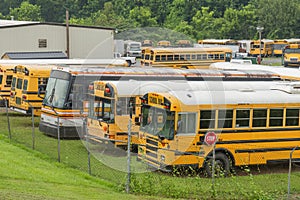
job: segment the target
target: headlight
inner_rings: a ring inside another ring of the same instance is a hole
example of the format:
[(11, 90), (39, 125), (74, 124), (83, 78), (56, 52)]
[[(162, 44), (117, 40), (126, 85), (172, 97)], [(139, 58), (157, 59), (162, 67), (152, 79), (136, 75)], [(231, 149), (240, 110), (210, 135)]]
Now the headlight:
[(161, 162), (165, 162), (165, 157), (166, 156), (162, 155), (160, 157)]

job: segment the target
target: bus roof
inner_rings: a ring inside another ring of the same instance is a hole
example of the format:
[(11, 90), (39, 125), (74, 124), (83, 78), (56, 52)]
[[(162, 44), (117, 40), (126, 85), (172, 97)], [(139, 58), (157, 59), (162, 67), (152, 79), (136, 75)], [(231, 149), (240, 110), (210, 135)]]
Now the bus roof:
[(127, 62), (125, 60), (121, 59), (21, 59), (14, 60), (4, 59), (0, 59), (0, 65), (5, 64), (16, 64), (14, 65), (23, 64), (48, 64), (67, 65), (113, 65), (127, 66)]
[(37, 64), (27, 65), (23, 65), (19, 64), (21, 65), (16, 65), (16, 67), (26, 68), (32, 70), (50, 70), (57, 67), (56, 65), (49, 65), (43, 64), (39, 65)]
[(294, 94), (289, 93), (281, 90), (231, 90), (227, 91), (173, 91), (164, 94), (166, 98), (171, 95), (179, 99), (183, 104), (188, 105), (229, 105), (227, 104), (236, 105), (259, 104), (266, 104), (289, 103), (295, 103), (300, 104), (300, 93)]
[(202, 40), (198, 40), (198, 43), (200, 44), (204, 43), (202, 44), (221, 44), (232, 43), (236, 43), (239, 41), (232, 39), (204, 39)]
[(188, 48), (148, 48), (144, 50), (150, 51), (154, 51), (158, 53), (192, 53), (203, 52), (208, 51), (206, 52), (212, 51), (216, 51), (218, 52), (223, 51), (227, 51), (231, 52), (233, 51), (229, 48), (225, 47), (205, 47), (201, 48), (197, 47), (192, 47)]
[(74, 75), (74, 76), (79, 75), (86, 75), (90, 74), (92, 75), (96, 74), (103, 75), (112, 75), (138, 77), (144, 77), (144, 76), (156, 78), (157, 77), (165, 78), (170, 77), (179, 77), (183, 79), (193, 80), (197, 80), (201, 79), (212, 78), (211, 77), (215, 79), (220, 78), (224, 79), (235, 78), (245, 78), (249, 79), (253, 78), (255, 79), (259, 78), (266, 79), (280, 79), (279, 75), (275, 73), (267, 71), (249, 69), (245, 70), (244, 69), (236, 70), (237, 69), (231, 70), (222, 70), (200, 69), (190, 69), (192, 70), (184, 69), (160, 68), (144, 68), (140, 67), (128, 68), (117, 67), (111, 68), (96, 68), (84, 67), (78, 68), (62, 67), (57, 69), (53, 67), (52, 71), (56, 70), (57, 71), (65, 71)]
[(274, 40), (274, 43), (278, 43), (282, 42), (287, 43), (299, 43), (300, 41), (300, 39), (296, 38), (292, 38), (290, 39), (278, 39)]
[[(261, 42), (268, 43), (274, 43), (274, 40), (266, 39), (262, 39)], [(259, 40), (251, 40), (251, 43), (255, 42), (259, 43), (261, 41)]]
[(264, 65), (260, 65), (252, 64), (253, 65), (246, 64), (242, 64), (226, 62), (217, 62), (219, 63), (214, 63), (210, 65), (210, 69), (214, 69), (233, 70), (255, 70), (268, 71), (275, 74), (279, 75), (282, 79), (296, 80), (300, 80), (300, 70), (295, 68), (292, 68), (276, 67)]
[(16, 65), (10, 64), (1, 64), (0, 67), (0, 69), (13, 69), (15, 66)]
[(220, 81), (188, 81), (184, 80), (180, 81), (176, 80), (151, 81), (139, 80), (133, 80), (125, 81), (119, 80), (121, 81), (95, 81), (94, 84), (98, 84), (103, 85), (109, 84), (115, 88), (118, 96), (144, 95), (145, 93), (154, 91), (157, 92), (164, 92), (176, 90), (189, 91), (197, 91), (195, 90), (204, 91), (210, 91), (239, 90), (264, 90), (274, 88), (280, 88), (282, 81)]

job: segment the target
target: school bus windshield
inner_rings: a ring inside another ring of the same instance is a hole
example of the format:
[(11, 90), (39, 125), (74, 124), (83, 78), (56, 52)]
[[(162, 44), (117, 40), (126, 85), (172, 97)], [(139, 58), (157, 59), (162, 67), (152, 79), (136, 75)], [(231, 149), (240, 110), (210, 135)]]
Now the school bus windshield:
[(300, 48), (296, 49), (291, 48), (287, 48), (286, 50), (285, 48), (285, 53), (300, 53)]
[(170, 140), (174, 138), (174, 112), (169, 111), (162, 109), (149, 106), (143, 106), (142, 109), (142, 115), (143, 117), (141, 127), (141, 131), (143, 131), (149, 134), (153, 135), (157, 135), (161, 138), (169, 139)]
[(49, 78), (46, 91), (45, 97), (43, 103), (45, 105), (51, 106), (59, 108), (63, 108), (65, 105), (65, 103), (68, 92), (69, 81), (67, 80), (60, 79), (56, 78)]

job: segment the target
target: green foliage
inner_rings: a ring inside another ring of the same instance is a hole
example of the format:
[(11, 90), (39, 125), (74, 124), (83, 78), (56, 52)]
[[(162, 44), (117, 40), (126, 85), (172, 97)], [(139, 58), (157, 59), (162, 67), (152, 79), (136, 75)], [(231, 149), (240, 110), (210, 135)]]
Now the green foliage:
[(52, 22), (64, 22), (66, 10), (69, 10), (70, 22), (74, 24), (114, 27), (122, 32), (134, 28), (156, 27), (167, 28), (182, 33), (195, 40), (211, 38), (222, 39), (226, 38), (235, 39), (257, 39), (258, 36), (256, 26), (264, 26), (262, 37), (270, 39), (299, 38), (300, 32), (300, 4), (299, 0), (232, 0), (228, 1), (220, 0), (134, 0), (130, 1), (120, 0), (45, 0), (3, 0), (0, 5), (0, 19), (9, 19), (12, 14), (18, 20), (30, 20)]
[(40, 21), (42, 20), (41, 15), (41, 7), (36, 5), (31, 4), (27, 1), (25, 1), (21, 3), (20, 7), (16, 8), (10, 9), (10, 13), (8, 13), (12, 16), (14, 16), (14, 19), (24, 21)]
[(203, 7), (202, 6), (201, 11), (197, 11), (196, 15), (193, 17), (192, 22), (193, 28), (194, 26), (197, 33), (196, 38), (201, 39), (211, 38), (215, 38), (217, 33), (216, 34), (215, 28), (216, 20), (214, 17), (214, 12), (212, 11), (210, 12), (208, 7)]
[(259, 21), (261, 26), (265, 27), (264, 34), (263, 36), (266, 38), (274, 38), (274, 39), (299, 37), (300, 36), (295, 34), (295, 25), (297, 25), (297, 21), (300, 17), (299, 18), (300, 7), (299, 0), (290, 0), (288, 1), (284, 0), (260, 0), (258, 4), (259, 9), (257, 11)]
[(147, 7), (136, 7), (131, 10), (130, 9), (129, 19), (131, 19), (136, 27), (149, 27), (156, 26), (157, 24), (156, 19), (155, 17), (151, 17), (151, 10)]

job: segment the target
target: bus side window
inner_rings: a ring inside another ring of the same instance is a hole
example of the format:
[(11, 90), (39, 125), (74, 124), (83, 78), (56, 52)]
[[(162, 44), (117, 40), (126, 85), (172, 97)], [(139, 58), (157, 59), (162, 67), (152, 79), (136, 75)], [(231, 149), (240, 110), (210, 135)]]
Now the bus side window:
[(182, 134), (195, 134), (196, 130), (196, 113), (180, 113), (182, 114), (178, 114), (177, 131), (177, 133)]
[(10, 87), (12, 82), (12, 78), (13, 76), (12, 75), (8, 75), (6, 78), (6, 83), (5, 87)]

